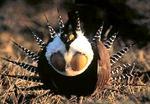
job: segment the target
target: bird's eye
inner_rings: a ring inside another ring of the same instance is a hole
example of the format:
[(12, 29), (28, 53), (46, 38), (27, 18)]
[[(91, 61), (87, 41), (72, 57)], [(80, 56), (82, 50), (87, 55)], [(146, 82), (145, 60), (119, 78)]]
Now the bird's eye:
[(65, 69), (65, 64), (66, 66), (65, 60), (63, 56), (60, 52), (56, 52), (58, 53), (54, 53), (51, 57), (51, 63), (55, 69), (59, 70), (60, 71), (64, 71)]
[(76, 53), (73, 57), (70, 64), (71, 64), (72, 69), (76, 71), (82, 70), (86, 65), (88, 60), (86, 55), (81, 53)]

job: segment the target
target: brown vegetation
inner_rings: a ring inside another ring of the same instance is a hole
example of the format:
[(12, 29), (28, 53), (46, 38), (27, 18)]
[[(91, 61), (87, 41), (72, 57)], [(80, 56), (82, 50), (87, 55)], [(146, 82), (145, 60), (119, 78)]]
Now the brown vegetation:
[[(1, 11), (0, 15), (4, 16), (5, 20), (1, 21), (1, 27), (8, 27), (6, 28), (2, 28), (0, 32), (0, 57), (8, 57), (12, 59), (19, 60), (30, 63), (35, 66), (37, 64), (31, 61), (31, 60), (26, 58), (24, 54), (19, 51), (12, 43), (11, 41), (14, 40), (28, 48), (32, 50), (39, 51), (39, 49), (31, 37), (26, 31), (26, 25), (36, 28), (39, 33), (42, 32), (46, 34), (39, 36), (47, 40), (46, 37), (47, 33), (44, 27), (45, 19), (43, 15), (43, 11), (36, 11), (29, 6), (21, 5), (22, 1), (18, 6), (15, 2), (8, 2), (5, 6), (1, 7)], [(47, 91), (42, 90), (36, 91), (38, 90), (32, 91), (22, 91), (18, 88), (24, 87), (28, 87), (41, 84), (27, 81), (24, 81), (20, 79), (13, 78), (6, 76), (0, 75), (0, 103), (5, 104), (10, 104), (8, 103), (17, 104), (24, 103), (28, 104), (30, 103), (37, 104), (35, 103), (44, 104), (57, 104), (76, 103), (77, 97), (73, 96), (69, 99), (62, 96), (58, 95), (53, 96), (52, 94), (47, 94)], [(133, 85), (135, 78), (129, 80), (128, 85), (123, 86), (125, 82), (121, 82), (118, 78), (117, 81), (118, 83), (115, 82), (115, 85), (113, 85), (113, 89), (108, 86), (106, 87), (107, 89), (103, 91), (100, 95), (86, 97), (83, 99), (83, 103), (88, 104), (124, 104), (128, 103), (129, 104), (135, 103), (139, 104), (141, 103), (146, 104), (150, 103), (150, 78), (147, 82), (143, 81), (144, 76), (140, 76), (140, 78), (137, 82), (138, 85)], [(134, 46), (128, 54), (123, 57), (117, 65), (124, 63), (130, 63), (135, 62), (135, 70), (138, 70), (144, 72), (150, 71), (150, 44), (139, 49), (138, 47)], [(33, 74), (1, 59), (0, 60), (0, 74), (21, 75), (33, 75)], [(51, 21), (53, 21), (52, 25), (56, 27), (57, 19), (54, 17), (57, 17), (56, 10), (54, 13), (54, 8), (45, 11), (46, 14)], [(112, 47), (113, 52), (115, 51), (124, 45), (121, 39), (115, 43), (113, 49)], [(61, 13), (63, 18), (67, 21), (67, 16), (65, 15), (66, 11), (62, 10)], [(29, 17), (25, 16), (26, 12), (26, 8), (30, 9)], [(40, 21), (41, 25), (36, 22), (30, 21), (30, 20)], [(32, 18), (28, 18), (32, 15), (30, 14), (36, 14)], [(11, 7), (16, 7), (14, 8)]]

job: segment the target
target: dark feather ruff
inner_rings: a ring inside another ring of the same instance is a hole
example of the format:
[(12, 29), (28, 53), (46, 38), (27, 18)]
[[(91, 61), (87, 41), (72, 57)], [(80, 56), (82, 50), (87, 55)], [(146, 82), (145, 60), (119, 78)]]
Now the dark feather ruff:
[(58, 94), (67, 95), (71, 95), (86, 96), (92, 94), (96, 88), (97, 76), (97, 63), (94, 63), (97, 61), (97, 57), (94, 58), (92, 62), (89, 66), (87, 70), (83, 73), (79, 75), (75, 76), (64, 76), (59, 74), (55, 71), (52, 68), (48, 63), (44, 54), (46, 50), (44, 49), (40, 54), (40, 56), (38, 64), (38, 72), (41, 78), (41, 79), (45, 85), (46, 85), (56, 93)]

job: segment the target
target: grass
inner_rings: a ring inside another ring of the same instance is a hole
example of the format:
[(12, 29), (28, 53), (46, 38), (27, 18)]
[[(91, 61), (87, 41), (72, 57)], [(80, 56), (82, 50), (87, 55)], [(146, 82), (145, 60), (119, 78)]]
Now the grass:
[[(73, 96), (69, 99), (66, 98), (62, 96), (58, 95), (53, 96), (52, 94), (47, 94), (47, 91), (43, 90), (23, 91), (17, 88), (20, 87), (28, 87), (38, 85), (40, 85), (40, 83), (36, 83), (22, 80), (21, 79), (9, 78), (11, 77), (1, 75), (0, 78), (0, 103), (5, 104), (25, 104), (23, 103), (30, 104), (56, 104), (77, 103), (76, 100), (77, 100), (76, 96)], [(111, 84), (107, 86), (106, 85), (107, 88), (98, 95), (94, 96), (85, 97), (83, 100), (83, 104), (121, 104), (135, 104), (133, 103), (140, 104), (146, 104), (150, 103), (150, 85), (149, 81), (145, 83), (142, 82), (142, 78), (141, 78), (136, 82), (140, 85), (147, 85), (145, 86), (139, 86), (127, 85), (123, 86), (124, 82), (123, 81), (118, 79), (116, 84), (112, 85)], [(121, 61), (120, 59), (120, 63), (126, 63), (131, 62), (135, 59), (138, 64), (135, 65), (135, 70), (145, 71), (149, 71), (150, 65), (150, 50), (149, 46), (145, 46), (143, 49), (139, 49), (135, 47), (135, 49), (130, 51)], [(34, 63), (29, 59), (28, 59), (21, 53), (10, 43), (5, 43), (7, 39), (4, 41), (0, 40), (3, 44), (0, 45), (0, 47), (5, 47), (0, 52), (1, 57), (9, 56), (13, 56), (12, 60), (13, 59), (15, 59), (30, 63), (31, 64), (36, 65), (36, 63)], [(0, 63), (0, 72), (1, 74), (20, 75), (34, 75), (34, 74), (22, 69), (3, 60), (1, 60)], [(26, 46), (30, 49), (35, 49), (35, 47), (33, 47), (34, 42), (29, 42), (28, 40), (24, 40), (23, 37), (18, 37), (16, 38), (17, 42), (21, 43), (25, 46)], [(131, 82), (136, 80), (130, 80), (130, 82)], [(113, 86), (109, 89), (110, 85)], [(7, 34), (8, 36), (9, 38), (9, 34)], [(2, 51), (5, 50), (6, 48), (6, 51)], [(119, 63), (116, 64), (119, 65)]]
[[(5, 5), (1, 7), (0, 12), (1, 10), (1, 16), (5, 19), (1, 20), (1, 26), (6, 28), (2, 29), (3, 32), (0, 31), (0, 57), (10, 57), (10, 55), (12, 60), (13, 59), (22, 61), (27, 62), (31, 64), (36, 65), (36, 63), (34, 63), (29, 59), (26, 58), (25, 55), (20, 52), (17, 48), (13, 46), (10, 40), (14, 40), (26, 47), (32, 50), (38, 51), (39, 49), (33, 40), (32, 37), (24, 33), (26, 32), (25, 25), (29, 26), (34, 27), (39, 30), (39, 32), (43, 31), (39, 24), (43, 23), (45, 27), (45, 19), (42, 13), (46, 13), (52, 25), (56, 26), (57, 22), (56, 23), (58, 14), (56, 13), (55, 8), (53, 9), (49, 4), (43, 5), (48, 7), (44, 7), (49, 9), (43, 12), (43, 9), (37, 11), (29, 6), (25, 5), (20, 1), (19, 2), (15, 1), (8, 1)], [(41, 84), (40, 83), (36, 83), (13, 78), (6, 76), (0, 75), (0, 104), (56, 104), (70, 104), (77, 103), (76, 100), (77, 100), (76, 96), (73, 96), (69, 99), (59, 95), (55, 96), (44, 94), (48, 92), (43, 90), (35, 91), (22, 91), (17, 87), (28, 87)], [(142, 82), (142, 77), (138, 80), (138, 84), (146, 84), (146, 86), (128, 86), (130, 85), (122, 86), (125, 82), (121, 80), (117, 80), (118, 83), (112, 86), (114, 88), (107, 89), (101, 92), (100, 95), (86, 97), (82, 100), (84, 104), (135, 104), (133, 103), (140, 104), (150, 104), (150, 81), (145, 83)], [(117, 65), (124, 63), (129, 63), (136, 62), (136, 66), (135, 70), (146, 71), (150, 71), (150, 44), (149, 44), (141, 49), (135, 47), (126, 55), (121, 59)], [(33, 73), (30, 73), (12, 64), (0, 59), (0, 74), (21, 75), (33, 75)], [(124, 43), (120, 41), (116, 42), (112, 51), (113, 52), (117, 51), (122, 45), (118, 43)], [(61, 10), (61, 14), (66, 22), (67, 18), (67, 11)], [(32, 18), (35, 23), (31, 22)], [(133, 80), (128, 81), (132, 82)], [(109, 87), (109, 85), (105, 87)], [(45, 29), (44, 32), (45, 34)]]

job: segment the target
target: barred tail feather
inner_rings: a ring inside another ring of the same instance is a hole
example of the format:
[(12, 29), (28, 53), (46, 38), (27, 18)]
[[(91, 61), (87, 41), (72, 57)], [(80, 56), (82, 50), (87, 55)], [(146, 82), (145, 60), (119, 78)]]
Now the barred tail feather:
[(30, 81), (34, 82), (41, 83), (41, 81), (40, 77), (34, 76), (28, 76), (16, 75), (2, 74), (0, 75), (5, 76), (6, 76), (14, 78), (22, 79), (23, 80)]
[(122, 58), (123, 55), (129, 51), (129, 47), (131, 47), (131, 45), (129, 46), (127, 46), (123, 48), (115, 54), (110, 57), (111, 66), (117, 62), (120, 58)]
[(37, 71), (37, 67), (24, 63), (13, 61), (6, 58), (2, 58), (2, 59), (12, 63), (15, 65), (21, 66), (20, 67), (25, 69), (31, 72), (32, 72), (36, 73)]
[(61, 16), (59, 14), (58, 18), (58, 22), (60, 30), (62, 31), (63, 27), (64, 29), (64, 24)]
[(44, 49), (42, 48), (46, 47), (46, 44), (41, 38), (37, 36), (35, 32), (32, 31), (32, 33), (37, 43), (40, 47), (40, 48)]
[(40, 48), (44, 49), (42, 48), (46, 47), (46, 43), (39, 37), (38, 38), (37, 34), (33, 31), (27, 26), (26, 26), (31, 32), (35, 40), (40, 47)]
[(80, 18), (78, 16), (77, 20), (76, 31), (81, 31), (81, 27)]
[(45, 90), (46, 88), (46, 86), (44, 85), (37, 85), (39, 86), (26, 87), (21, 87), (20, 89), (20, 87), (17, 89), (24, 91), (30, 91), (41, 90)]
[(116, 35), (119, 33), (116, 33), (114, 34), (104, 42), (105, 47), (108, 49), (110, 49), (113, 43), (116, 38)]
[(30, 58), (32, 58), (32, 60), (37, 61), (38, 61), (39, 57), (38, 54), (37, 54), (34, 52), (33, 52), (26, 48), (20, 45), (13, 41), (14, 44), (18, 47)]
[(50, 24), (46, 15), (45, 14), (46, 22), (46, 23), (50, 36), (51, 39), (55, 37), (54, 36), (56, 33), (52, 26)]
[(94, 40), (99, 40), (100, 42), (102, 33), (103, 27), (103, 25), (101, 26), (100, 27), (97, 31), (93, 39)]

